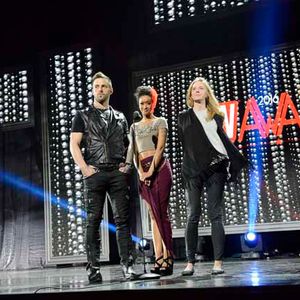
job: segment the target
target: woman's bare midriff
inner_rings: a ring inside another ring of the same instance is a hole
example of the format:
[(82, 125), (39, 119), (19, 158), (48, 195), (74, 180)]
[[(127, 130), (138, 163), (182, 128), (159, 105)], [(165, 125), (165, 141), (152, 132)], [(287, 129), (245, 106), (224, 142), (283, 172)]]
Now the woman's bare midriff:
[(147, 150), (140, 153), (139, 154), (139, 159), (140, 161), (148, 157), (154, 156), (155, 152), (154, 148), (153, 150)]

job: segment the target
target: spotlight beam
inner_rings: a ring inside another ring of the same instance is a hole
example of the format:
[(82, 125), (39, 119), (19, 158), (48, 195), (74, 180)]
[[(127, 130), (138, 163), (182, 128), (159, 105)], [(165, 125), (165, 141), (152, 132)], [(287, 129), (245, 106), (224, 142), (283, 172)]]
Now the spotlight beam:
[[(34, 196), (38, 199), (42, 201), (44, 201), (45, 193), (45, 191), (39, 187), (31, 183), (30, 183), (19, 177), (10, 173), (0, 170), (0, 182), (2, 182), (7, 185), (18, 189), (24, 192), (27, 192)], [(116, 226), (102, 219), (101, 226), (106, 227), (112, 232), (116, 233)], [(67, 201), (63, 199), (59, 199), (59, 205), (66, 210), (70, 209), (70, 205), (68, 205)], [(49, 199), (51, 199), (51, 203), (54, 204), (58, 204), (58, 198), (55, 196), (49, 193)], [(136, 243), (139, 243), (141, 239), (135, 235), (131, 235), (132, 240)], [(85, 218), (87, 217), (87, 214), (85, 210), (82, 210), (81, 216)]]

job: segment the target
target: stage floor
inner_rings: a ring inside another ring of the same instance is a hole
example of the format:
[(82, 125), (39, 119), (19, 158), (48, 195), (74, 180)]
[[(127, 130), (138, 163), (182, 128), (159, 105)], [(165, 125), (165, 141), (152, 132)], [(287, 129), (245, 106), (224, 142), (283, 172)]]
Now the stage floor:
[[(185, 266), (184, 262), (175, 262), (173, 275), (159, 278), (161, 279), (127, 281), (123, 281), (121, 269), (119, 265), (107, 265), (102, 267), (103, 283), (94, 285), (88, 283), (86, 271), (83, 266), (78, 267), (58, 268), (54, 267), (48, 268), (23, 271), (4, 271), (0, 272), (0, 296), (21, 294), (25, 295), (36, 294), (87, 292), (97, 291), (99, 296), (99, 292), (110, 291), (140, 290), (138, 291), (162, 290), (167, 291), (173, 289), (216, 289), (221, 288), (240, 287), (285, 286), (294, 286), (300, 287), (300, 258), (283, 258), (278, 259), (247, 261), (238, 260), (232, 261), (225, 261), (224, 266), (225, 274), (214, 276), (210, 275), (210, 271), (212, 266), (212, 262), (205, 262), (197, 263), (194, 275), (189, 277), (182, 277), (181, 272)], [(136, 272), (143, 273), (143, 265), (136, 265)]]

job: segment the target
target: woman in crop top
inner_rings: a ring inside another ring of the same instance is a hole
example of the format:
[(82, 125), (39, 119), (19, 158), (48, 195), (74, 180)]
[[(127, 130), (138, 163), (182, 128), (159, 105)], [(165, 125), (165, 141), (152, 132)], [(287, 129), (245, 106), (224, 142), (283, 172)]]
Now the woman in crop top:
[(157, 93), (153, 88), (146, 86), (139, 86), (136, 91), (135, 96), (138, 102), (142, 117), (141, 121), (132, 124), (130, 130), (130, 144), (128, 150), (126, 162), (128, 166), (134, 162), (138, 171), (140, 183), (139, 187), (141, 196), (146, 201), (151, 220), (152, 232), (155, 256), (155, 264), (151, 271), (152, 273), (156, 273), (162, 276), (171, 275), (173, 272), (173, 256), (172, 231), (168, 213), (168, 207), (172, 181), (172, 175), (169, 161), (163, 157), (163, 154), (166, 142), (168, 127), (165, 119), (157, 117), (153, 115), (157, 100)]

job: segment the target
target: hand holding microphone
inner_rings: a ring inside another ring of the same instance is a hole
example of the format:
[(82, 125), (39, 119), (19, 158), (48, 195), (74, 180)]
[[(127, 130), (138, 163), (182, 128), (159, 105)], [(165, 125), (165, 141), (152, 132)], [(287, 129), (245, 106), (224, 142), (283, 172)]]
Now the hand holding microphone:
[(133, 114), (133, 121), (134, 123), (139, 122), (142, 118), (142, 117), (139, 111), (134, 111)]

